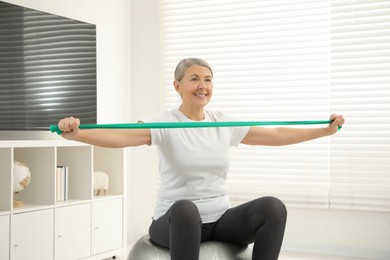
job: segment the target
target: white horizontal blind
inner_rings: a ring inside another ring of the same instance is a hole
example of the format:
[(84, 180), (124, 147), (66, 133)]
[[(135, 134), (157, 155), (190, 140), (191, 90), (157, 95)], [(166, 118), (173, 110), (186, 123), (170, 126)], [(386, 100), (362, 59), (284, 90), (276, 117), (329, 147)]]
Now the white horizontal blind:
[[(208, 60), (214, 71), (214, 94), (208, 108), (223, 111), (234, 116), (239, 120), (304, 120), (327, 119), (329, 114), (329, 2), (325, 1), (282, 0), (274, 1), (231, 1), (227, 0), (201, 1), (165, 0), (162, 5), (162, 83), (164, 87), (162, 95), (163, 108), (178, 107), (180, 100), (172, 85), (174, 68), (181, 59), (187, 57), (199, 57)], [(307, 143), (286, 147), (273, 148), (269, 147), (240, 146), (231, 150), (232, 161), (228, 177), (231, 199), (234, 204), (244, 202), (259, 196), (274, 195), (291, 205), (328, 206), (329, 180), (329, 147), (328, 138)]]
[(390, 210), (390, 1), (366, 0), (333, 0), (331, 5), (331, 106), (333, 110), (344, 111), (348, 119), (348, 123), (339, 139), (332, 141), (331, 150), (331, 195), (330, 199), (331, 207), (338, 208), (347, 208), (367, 210)]

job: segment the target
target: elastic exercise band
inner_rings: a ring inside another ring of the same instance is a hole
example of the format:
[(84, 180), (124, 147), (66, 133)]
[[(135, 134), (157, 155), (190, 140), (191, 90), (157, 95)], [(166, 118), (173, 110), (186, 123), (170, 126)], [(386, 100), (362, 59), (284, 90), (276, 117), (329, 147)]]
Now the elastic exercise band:
[[(228, 127), (251, 126), (274, 125), (299, 125), (322, 124), (328, 124), (333, 122), (333, 120), (315, 120), (313, 121), (254, 121), (220, 122), (167, 122), (145, 123), (116, 124), (86, 124), (78, 126), (81, 129), (141, 129), (164, 128), (193, 128), (216, 127)], [(59, 136), (62, 132), (57, 125), (51, 125), (49, 128), (52, 133), (56, 132)], [(339, 130), (342, 128), (339, 126)]]

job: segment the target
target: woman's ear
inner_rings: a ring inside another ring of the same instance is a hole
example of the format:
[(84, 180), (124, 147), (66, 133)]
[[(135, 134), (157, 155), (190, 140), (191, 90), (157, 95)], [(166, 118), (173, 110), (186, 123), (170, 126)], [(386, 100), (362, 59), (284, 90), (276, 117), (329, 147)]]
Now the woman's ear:
[(179, 83), (177, 80), (174, 80), (173, 84), (175, 88), (175, 89), (180, 96), (181, 96), (180, 84)]

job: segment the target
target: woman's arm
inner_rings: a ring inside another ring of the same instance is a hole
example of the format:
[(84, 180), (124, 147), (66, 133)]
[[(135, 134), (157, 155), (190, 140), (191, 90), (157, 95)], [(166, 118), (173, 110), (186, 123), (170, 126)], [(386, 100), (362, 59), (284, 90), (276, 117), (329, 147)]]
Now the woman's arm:
[(341, 115), (332, 114), (329, 120), (335, 120), (326, 127), (322, 128), (295, 128), (279, 127), (275, 128), (255, 127), (250, 127), (249, 131), (241, 143), (251, 145), (260, 145), (277, 146), (293, 144), (302, 142), (318, 138), (335, 134), (338, 130), (338, 127), (343, 125), (345, 120)]
[(95, 129), (81, 130), (79, 129), (80, 121), (79, 119), (71, 117), (65, 118), (59, 121), (58, 125), (59, 129), (64, 132), (60, 135), (65, 139), (77, 141), (103, 147), (116, 148), (121, 148), (131, 146), (138, 146), (152, 143), (151, 142), (151, 134), (149, 129)]

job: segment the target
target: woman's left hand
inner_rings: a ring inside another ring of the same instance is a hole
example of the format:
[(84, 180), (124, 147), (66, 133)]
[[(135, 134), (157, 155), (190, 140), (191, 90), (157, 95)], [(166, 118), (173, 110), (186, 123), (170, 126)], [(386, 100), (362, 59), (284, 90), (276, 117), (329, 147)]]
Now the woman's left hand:
[(344, 117), (341, 115), (333, 114), (330, 116), (330, 120), (333, 121), (333, 122), (329, 124), (328, 128), (330, 132), (331, 135), (336, 133), (339, 129), (340, 126), (341, 128), (345, 121)]

